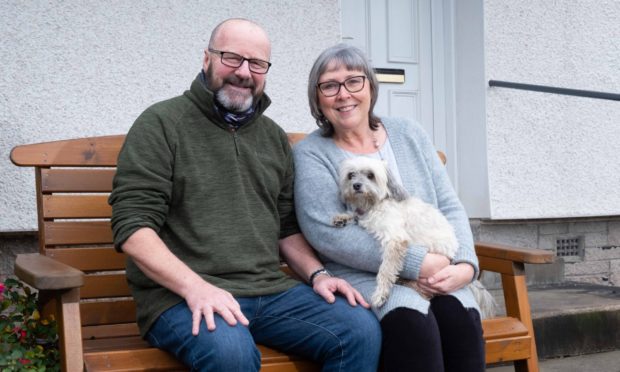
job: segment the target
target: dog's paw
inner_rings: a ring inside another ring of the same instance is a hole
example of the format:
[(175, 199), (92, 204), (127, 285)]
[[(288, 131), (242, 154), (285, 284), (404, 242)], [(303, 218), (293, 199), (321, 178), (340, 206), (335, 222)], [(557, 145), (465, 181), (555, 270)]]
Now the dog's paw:
[(346, 214), (342, 214), (335, 216), (332, 221), (332, 223), (335, 227), (339, 227), (340, 228), (345, 227), (350, 220), (351, 220), (351, 216)]
[(390, 293), (383, 293), (380, 291), (375, 291), (372, 296), (371, 301), (372, 305), (377, 308), (382, 307), (385, 303), (387, 301), (388, 295)]
[(370, 300), (370, 301), (374, 307), (379, 307), (383, 306), (387, 300), (388, 295), (382, 295), (381, 293), (375, 292)]

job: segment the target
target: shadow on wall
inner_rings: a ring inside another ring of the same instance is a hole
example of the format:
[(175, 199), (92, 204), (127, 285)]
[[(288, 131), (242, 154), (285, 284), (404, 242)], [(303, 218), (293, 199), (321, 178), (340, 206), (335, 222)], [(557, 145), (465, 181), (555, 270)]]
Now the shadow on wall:
[(34, 253), (38, 252), (38, 240), (37, 231), (32, 232), (6, 233), (0, 233), (0, 282), (9, 276), (13, 276), (14, 261), (17, 254), (28, 253)]

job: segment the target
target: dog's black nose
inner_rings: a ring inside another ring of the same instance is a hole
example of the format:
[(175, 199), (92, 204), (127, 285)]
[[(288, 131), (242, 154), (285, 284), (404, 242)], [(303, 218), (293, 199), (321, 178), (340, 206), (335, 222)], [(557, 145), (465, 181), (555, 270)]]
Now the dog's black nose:
[(357, 191), (359, 191), (361, 189), (362, 185), (361, 183), (355, 183), (352, 185), (354, 190)]

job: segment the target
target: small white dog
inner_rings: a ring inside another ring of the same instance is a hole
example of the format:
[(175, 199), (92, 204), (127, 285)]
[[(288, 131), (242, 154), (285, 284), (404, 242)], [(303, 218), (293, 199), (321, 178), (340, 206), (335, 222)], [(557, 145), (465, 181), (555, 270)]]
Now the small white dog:
[[(399, 279), (398, 274), (402, 269), (408, 246), (412, 244), (428, 247), (430, 253), (442, 254), (453, 260), (458, 247), (458, 242), (452, 226), (441, 212), (433, 206), (417, 198), (408, 196), (406, 191), (394, 180), (384, 161), (367, 157), (360, 156), (346, 159), (341, 165), (339, 175), (339, 183), (342, 201), (347, 205), (348, 213), (335, 216), (333, 220), (334, 226), (343, 227), (353, 220), (368, 231), (379, 241), (382, 248), (382, 261), (377, 274), (377, 287), (371, 299), (373, 305), (379, 307), (383, 305), (389, 296), (392, 286), (398, 281), (420, 292), (415, 281)], [(493, 315), (495, 304), (493, 298), (479, 282), (475, 281), (470, 286), (485, 318)]]

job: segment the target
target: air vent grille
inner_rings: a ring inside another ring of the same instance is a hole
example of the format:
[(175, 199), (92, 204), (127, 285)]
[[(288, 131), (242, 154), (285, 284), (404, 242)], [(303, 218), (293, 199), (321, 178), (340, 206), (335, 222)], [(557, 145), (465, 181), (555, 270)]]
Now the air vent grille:
[(560, 238), (556, 239), (556, 255), (559, 257), (583, 257), (584, 244), (583, 243), (583, 237), (573, 237), (571, 238)]

